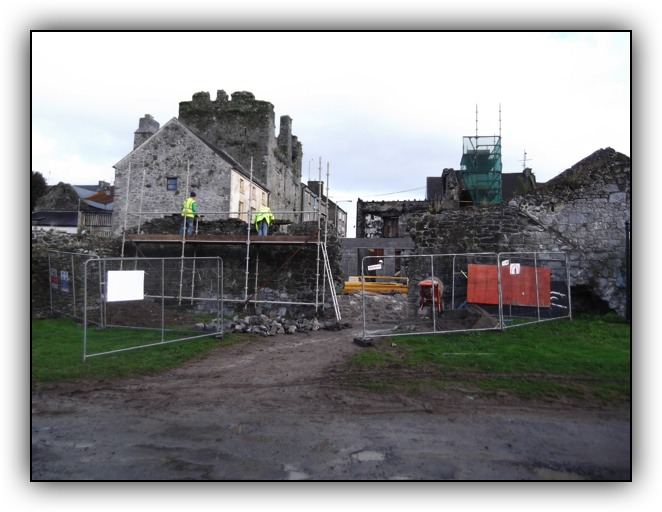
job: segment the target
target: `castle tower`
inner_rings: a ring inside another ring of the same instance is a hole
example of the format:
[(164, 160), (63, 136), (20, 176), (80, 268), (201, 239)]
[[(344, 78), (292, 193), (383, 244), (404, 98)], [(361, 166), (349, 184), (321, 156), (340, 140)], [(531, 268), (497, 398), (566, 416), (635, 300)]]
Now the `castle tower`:
[(257, 100), (252, 93), (243, 91), (233, 93), (229, 100), (226, 91), (218, 90), (215, 101), (211, 100), (208, 92), (200, 92), (193, 95), (192, 101), (180, 102), (179, 109), (179, 119), (199, 136), (210, 144), (225, 151), (237, 161), (248, 172), (251, 168), (251, 158), (254, 178), (270, 190), (269, 202), (272, 210), (298, 210), (301, 205), (301, 171), (302, 151), (301, 144), (292, 134), (292, 119), (288, 116), (281, 116), (278, 138), (276, 134), (274, 106), (269, 102)]

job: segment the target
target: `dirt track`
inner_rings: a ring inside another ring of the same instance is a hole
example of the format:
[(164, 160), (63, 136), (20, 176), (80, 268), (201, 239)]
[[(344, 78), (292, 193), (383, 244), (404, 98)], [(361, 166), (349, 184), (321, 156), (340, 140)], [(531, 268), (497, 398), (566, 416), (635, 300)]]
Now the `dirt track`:
[(215, 350), (210, 356), (157, 376), (111, 382), (36, 386), (32, 393), (32, 480), (41, 480), (439, 480), (631, 480), (629, 407), (615, 410), (486, 402), (460, 389), (413, 397), (397, 395), (382, 396), (341, 386), (340, 364), (351, 354), (362, 349), (352, 341), (358, 329), (349, 329), (248, 339), (245, 343)]

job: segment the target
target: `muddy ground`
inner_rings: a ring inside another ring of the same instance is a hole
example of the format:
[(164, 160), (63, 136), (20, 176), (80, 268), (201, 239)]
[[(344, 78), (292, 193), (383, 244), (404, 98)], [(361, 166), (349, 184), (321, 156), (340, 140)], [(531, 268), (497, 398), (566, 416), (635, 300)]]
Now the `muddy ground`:
[(523, 403), (506, 396), (485, 400), (466, 389), (452, 387), (413, 396), (398, 394), (378, 394), (346, 385), (358, 378), (343, 371), (343, 361), (363, 348), (353, 341), (362, 332), (361, 328), (267, 337), (247, 337), (241, 344), (216, 349), (211, 355), (160, 375), (119, 381), (38, 385), (32, 390), (32, 480), (482, 480), (631, 480), (631, 430), (629, 406), (605, 410), (597, 405)]

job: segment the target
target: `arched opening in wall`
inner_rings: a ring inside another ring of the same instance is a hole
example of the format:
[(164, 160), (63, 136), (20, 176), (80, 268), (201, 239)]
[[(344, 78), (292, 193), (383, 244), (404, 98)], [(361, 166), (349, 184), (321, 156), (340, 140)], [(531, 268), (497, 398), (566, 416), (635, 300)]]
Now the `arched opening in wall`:
[(613, 311), (611, 310), (608, 303), (594, 293), (594, 291), (586, 285), (571, 286), (572, 311), (573, 315), (581, 314), (588, 315), (602, 315)]

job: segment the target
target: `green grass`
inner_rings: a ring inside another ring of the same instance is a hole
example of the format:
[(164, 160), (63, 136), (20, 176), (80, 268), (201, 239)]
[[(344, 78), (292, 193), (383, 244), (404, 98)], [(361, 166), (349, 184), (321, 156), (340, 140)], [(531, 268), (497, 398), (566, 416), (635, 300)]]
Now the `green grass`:
[(364, 376), (356, 379), (355, 385), (371, 389), (404, 390), (411, 393), (426, 388), (440, 388), (451, 387), (465, 389), (484, 396), (511, 395), (526, 399), (557, 400), (589, 400), (601, 403), (627, 402), (630, 397), (630, 326), (616, 317), (605, 317), (545, 322), (501, 331), (396, 337), (381, 339), (373, 346), (357, 354), (347, 365), (347, 370)]
[[(372, 346), (360, 351), (347, 362), (340, 382), (379, 392), (393, 390), (414, 394), (431, 389), (462, 389), (473, 395), (488, 397), (513, 396), (524, 399), (618, 404), (630, 401), (630, 326), (616, 317), (605, 317), (543, 322), (501, 331), (394, 337), (381, 339)], [(32, 320), (32, 383), (88, 379), (110, 379), (154, 374), (196, 358), (202, 358), (215, 347), (255, 339), (247, 335), (225, 335), (222, 340), (210, 337), (164, 344), (152, 347), (82, 359), (82, 326), (69, 318)], [(117, 335), (133, 336), (132, 343), (138, 344), (146, 332), (133, 330), (113, 330)], [(112, 348), (112, 342), (102, 340), (98, 347), (103, 349)]]
[[(36, 320), (31, 321), (32, 348), (32, 383), (88, 379), (109, 379), (154, 374), (179, 365), (186, 361), (203, 356), (216, 347), (233, 343), (237, 338), (227, 334), (222, 340), (209, 337), (164, 344), (152, 347), (87, 358), (83, 363), (83, 334), (82, 325), (71, 319), (62, 317)], [(140, 330), (113, 329), (113, 333), (130, 337), (133, 346), (154, 339), (154, 333)], [(95, 345), (95, 352), (113, 349), (112, 342), (103, 341)]]

